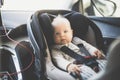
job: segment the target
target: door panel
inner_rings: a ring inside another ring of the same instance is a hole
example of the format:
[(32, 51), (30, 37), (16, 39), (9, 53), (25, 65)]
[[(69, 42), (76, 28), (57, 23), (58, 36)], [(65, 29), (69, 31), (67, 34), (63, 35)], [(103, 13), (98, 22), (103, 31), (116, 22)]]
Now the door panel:
[(106, 50), (106, 52), (109, 46), (112, 42), (114, 40), (120, 36), (120, 18), (117, 18), (113, 17), (115, 18), (105, 17), (89, 17), (89, 19), (91, 19), (100, 29), (102, 33), (104, 39), (104, 43)]

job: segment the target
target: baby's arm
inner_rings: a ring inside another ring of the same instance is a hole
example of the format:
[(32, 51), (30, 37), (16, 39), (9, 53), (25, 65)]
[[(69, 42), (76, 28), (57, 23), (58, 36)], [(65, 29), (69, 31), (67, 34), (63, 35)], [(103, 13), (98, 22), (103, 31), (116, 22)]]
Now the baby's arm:
[(98, 49), (93, 46), (85, 41), (83, 41), (83, 43), (84, 45), (91, 55), (97, 57), (99, 59), (104, 58), (105, 57), (103, 53)]
[(98, 49), (93, 46), (85, 41), (77, 37), (76, 36), (77, 42), (78, 43), (82, 43), (91, 55), (97, 57), (97, 58), (101, 58), (105, 57), (103, 53)]
[(88, 49), (89, 53), (93, 56), (97, 57), (99, 59), (105, 58), (105, 55), (98, 49), (86, 42), (85, 45)]
[(105, 58), (105, 55), (98, 49), (97, 49), (93, 52), (93, 56), (97, 57), (99, 59)]

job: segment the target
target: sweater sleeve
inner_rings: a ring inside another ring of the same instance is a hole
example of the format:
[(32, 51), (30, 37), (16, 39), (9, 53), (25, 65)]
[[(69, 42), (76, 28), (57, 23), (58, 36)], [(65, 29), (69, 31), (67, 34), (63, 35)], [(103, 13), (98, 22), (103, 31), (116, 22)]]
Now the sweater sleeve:
[(90, 44), (85, 41), (81, 39), (80, 40), (81, 42), (92, 56), (94, 53), (94, 52), (98, 49), (96, 48)]

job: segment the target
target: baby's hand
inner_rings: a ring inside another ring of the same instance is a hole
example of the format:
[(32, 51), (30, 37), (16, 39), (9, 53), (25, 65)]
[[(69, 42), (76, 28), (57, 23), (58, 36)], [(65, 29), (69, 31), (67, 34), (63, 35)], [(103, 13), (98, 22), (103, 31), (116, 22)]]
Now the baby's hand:
[(80, 65), (72, 64), (71, 64), (69, 65), (67, 70), (69, 71), (67, 72), (74, 72), (79, 75), (80, 73), (80, 67), (79, 69)]
[(105, 57), (101, 51), (97, 49), (96, 52), (95, 50), (93, 56), (97, 57), (99, 59), (105, 58)]

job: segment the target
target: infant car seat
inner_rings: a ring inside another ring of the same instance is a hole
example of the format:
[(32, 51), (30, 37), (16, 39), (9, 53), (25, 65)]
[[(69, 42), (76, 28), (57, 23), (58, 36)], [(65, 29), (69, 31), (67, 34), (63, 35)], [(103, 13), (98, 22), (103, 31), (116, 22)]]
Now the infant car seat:
[(54, 17), (60, 14), (64, 16), (70, 21), (72, 29), (73, 29), (74, 33), (73, 35), (78, 37), (86, 41), (101, 50), (105, 49), (103, 47), (103, 40), (102, 35), (98, 27), (90, 20), (86, 17), (79, 13), (74, 11), (64, 10), (41, 10), (36, 12), (35, 12), (29, 20), (27, 26), (28, 34), (30, 38), (30, 39), (35, 51), (38, 55), (41, 63), (40, 63), (43, 70), (43, 74), (47, 72), (48, 78), (52, 79), (53, 80), (75, 80), (75, 78), (69, 75), (70, 74), (60, 69), (56, 66), (54, 64), (52, 61), (52, 59), (50, 53), (50, 46), (54, 44), (52, 36), (53, 35), (53, 31), (52, 28), (51, 23)]

